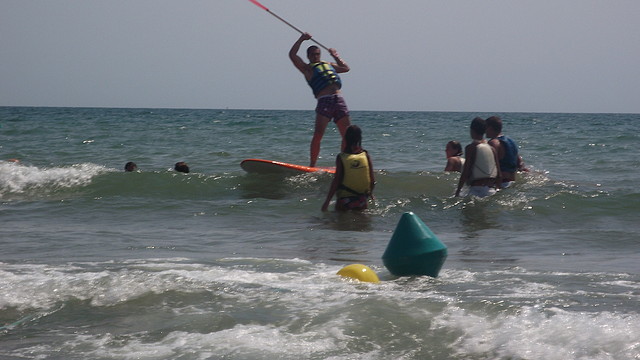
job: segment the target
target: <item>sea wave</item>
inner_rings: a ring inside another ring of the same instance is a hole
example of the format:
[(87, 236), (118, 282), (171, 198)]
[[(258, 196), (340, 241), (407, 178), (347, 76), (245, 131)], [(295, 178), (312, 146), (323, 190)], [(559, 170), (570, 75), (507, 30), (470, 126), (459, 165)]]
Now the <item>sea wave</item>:
[[(136, 358), (151, 359), (174, 353), (192, 354), (194, 358), (207, 358), (212, 354), (252, 358), (341, 357), (357, 356), (423, 358), (427, 357), (580, 359), (632, 358), (640, 348), (634, 337), (640, 330), (640, 314), (629, 310), (634, 306), (619, 306), (615, 303), (623, 297), (630, 304), (638, 301), (636, 275), (605, 273), (563, 273), (530, 271), (520, 268), (489, 272), (447, 269), (436, 279), (425, 277), (395, 278), (380, 266), (371, 266), (383, 280), (378, 284), (360, 283), (335, 275), (340, 266), (294, 259), (223, 258), (207, 263), (196, 263), (186, 258), (171, 258), (77, 263), (56, 266), (1, 263), (0, 334), (6, 340), (1, 355), (31, 354), (46, 357), (54, 353), (63, 342), (67, 353), (89, 354), (94, 358)], [(59, 322), (90, 326), (93, 331), (76, 331), (63, 336), (58, 329), (47, 344), (14, 343), (13, 338), (32, 328), (54, 330)], [(582, 294), (572, 291), (572, 284), (587, 281), (591, 287)]]
[(0, 162), (0, 199), (15, 197), (21, 198), (30, 197), (39, 197), (48, 196), (65, 190), (87, 186), (99, 175), (113, 171), (103, 166), (90, 163), (84, 163), (60, 167), (54, 167), (44, 168), (8, 162)]
[[(332, 179), (330, 174), (319, 172), (286, 177), (272, 174), (247, 174), (241, 171), (208, 174), (202, 173), (180, 173), (170, 170), (126, 173), (120, 170), (91, 163), (84, 163), (67, 166), (43, 168), (0, 161), (0, 199), (6, 201), (17, 200), (64, 199), (72, 198), (105, 199), (115, 198), (198, 201), (203, 200), (245, 202), (254, 199), (280, 200), (288, 208), (299, 208), (310, 201), (321, 203), (327, 192)], [(521, 175), (514, 186), (499, 191), (497, 195), (483, 199), (453, 196), (458, 182), (459, 173), (417, 171), (416, 172), (377, 170), (376, 175), (377, 185), (374, 191), (375, 200), (366, 212), (373, 216), (394, 217), (408, 210), (441, 218), (451, 217), (451, 212), (474, 212), (499, 211), (512, 217), (539, 216), (541, 221), (556, 221), (560, 215), (564, 220), (578, 223), (590, 218), (601, 220), (610, 217), (620, 221), (640, 211), (640, 194), (636, 191), (613, 190), (596, 185), (587, 186), (551, 178), (547, 172), (535, 171)]]

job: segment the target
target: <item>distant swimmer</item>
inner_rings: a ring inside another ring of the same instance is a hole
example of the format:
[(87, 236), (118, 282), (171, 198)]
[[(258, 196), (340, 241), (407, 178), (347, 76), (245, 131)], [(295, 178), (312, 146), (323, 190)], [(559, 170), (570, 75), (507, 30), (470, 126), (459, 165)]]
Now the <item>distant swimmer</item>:
[(375, 186), (375, 179), (373, 171), (373, 166), (368, 152), (361, 147), (362, 131), (357, 125), (352, 125), (347, 128), (345, 136), (345, 150), (338, 155), (336, 159), (336, 172), (325, 201), (322, 206), (322, 211), (327, 211), (330, 202), (335, 194), (337, 197), (335, 208), (337, 210), (365, 210), (368, 206), (368, 200), (373, 197), (372, 193)]
[(340, 92), (342, 85), (341, 80), (338, 74), (347, 72), (351, 69), (338, 54), (335, 49), (329, 49), (329, 53), (334, 58), (335, 63), (321, 61), (321, 51), (316, 45), (311, 46), (306, 50), (309, 63), (305, 63), (297, 54), (303, 41), (309, 40), (313, 37), (307, 33), (303, 33), (293, 45), (289, 52), (289, 56), (294, 65), (305, 77), (317, 101), (315, 126), (310, 148), (310, 166), (315, 167), (320, 151), (321, 140), (328, 124), (332, 119), (338, 128), (342, 137), (342, 150), (345, 145), (344, 137), (350, 122), (349, 111), (345, 101)]
[(471, 143), (465, 147), (465, 161), (458, 185), (455, 195), (460, 197), (460, 191), (465, 184), (470, 185), (469, 195), (480, 197), (484, 197), (492, 195), (496, 193), (496, 189), (500, 187), (500, 183), (501, 175), (498, 160), (497, 152), (484, 139), (484, 135), (486, 128), (485, 120), (478, 117), (473, 119), (470, 127)]
[(519, 150), (515, 141), (508, 137), (502, 134), (502, 130), (503, 124), (501, 119), (497, 116), (493, 116), (486, 119), (486, 136), (490, 139), (488, 143), (497, 150), (502, 178), (501, 182), (503, 188), (509, 187), (516, 179), (516, 171), (529, 171), (525, 167), (522, 158), (519, 154)]
[(188, 164), (184, 162), (177, 162), (174, 167), (174, 170), (179, 172), (188, 173), (189, 173), (190, 170)]
[(124, 167), (124, 171), (127, 172), (133, 172), (138, 170), (137, 165), (133, 162), (127, 162)]
[(465, 161), (466, 160), (462, 157), (463, 153), (461, 144), (457, 141), (453, 140), (447, 143), (445, 148), (445, 152), (447, 161), (444, 171), (461, 172)]

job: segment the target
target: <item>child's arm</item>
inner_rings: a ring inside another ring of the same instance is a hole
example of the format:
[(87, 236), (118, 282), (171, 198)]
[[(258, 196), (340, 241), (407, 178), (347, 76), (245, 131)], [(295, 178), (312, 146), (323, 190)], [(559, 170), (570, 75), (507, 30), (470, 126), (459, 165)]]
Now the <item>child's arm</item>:
[(374, 199), (373, 191), (376, 184), (372, 162), (368, 152), (365, 151), (369, 166), (370, 187), (370, 192), (369, 196), (373, 201)]
[(460, 196), (460, 192), (464, 185), (471, 176), (472, 167), (475, 161), (475, 146), (472, 144), (465, 146), (465, 157), (466, 159), (459, 180), (457, 188), (455, 195), (456, 197)]

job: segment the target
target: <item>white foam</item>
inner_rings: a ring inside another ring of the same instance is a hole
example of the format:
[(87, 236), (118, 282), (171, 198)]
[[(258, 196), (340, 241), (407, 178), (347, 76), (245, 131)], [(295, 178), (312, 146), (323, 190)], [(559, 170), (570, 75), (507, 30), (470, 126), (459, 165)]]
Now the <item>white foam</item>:
[[(0, 264), (0, 309), (12, 307), (19, 310), (34, 309), (49, 309), (59, 302), (71, 300), (90, 301), (93, 306), (109, 306), (135, 299), (149, 293), (159, 294), (170, 291), (194, 293), (225, 286), (236, 290), (231, 293), (242, 301), (252, 301), (253, 291), (246, 292), (242, 290), (245, 286), (263, 287), (267, 289), (275, 289), (278, 297), (286, 293), (302, 291), (309, 293), (319, 291), (319, 296), (324, 296), (324, 290), (316, 284), (329, 281), (343, 286), (335, 275), (337, 268), (328, 272), (318, 271), (317, 267), (309, 273), (304, 275), (296, 271), (281, 272), (256, 271), (252, 269), (238, 269), (199, 264), (181, 263), (164, 260), (153, 262), (146, 260), (140, 260), (136, 263), (131, 261), (121, 264), (111, 263), (88, 263), (51, 266), (43, 265)], [(305, 267), (309, 264), (305, 261), (294, 261), (290, 263)], [(299, 297), (292, 295), (292, 301), (299, 301)]]
[[(393, 279), (374, 284), (353, 282), (335, 276), (341, 266), (311, 263), (305, 260), (231, 258), (219, 260), (223, 265), (192, 263), (189, 259), (176, 258), (115, 262), (44, 265), (0, 264), (0, 309), (13, 308), (31, 313), (33, 309), (51, 311), (70, 300), (84, 300), (97, 307), (109, 307), (151, 294), (163, 294), (175, 292), (210, 295), (215, 300), (176, 304), (168, 310), (174, 315), (216, 319), (223, 314), (230, 320), (225, 326), (194, 326), (194, 330), (168, 326), (166, 334), (153, 327), (149, 332), (112, 333), (124, 327), (104, 328), (100, 335), (80, 332), (65, 335), (64, 349), (60, 350), (56, 342), (19, 350), (34, 356), (61, 353), (82, 353), (89, 358), (153, 359), (185, 356), (196, 359), (227, 356), (233, 358), (289, 358), (330, 357), (387, 358), (406, 355), (413, 351), (420, 357), (431, 346), (437, 346), (461, 358), (586, 359), (631, 359), (640, 349), (640, 316), (636, 313), (622, 313), (589, 311), (573, 308), (561, 309), (542, 300), (549, 295), (560, 296), (557, 289), (547, 283), (532, 280), (542, 274), (517, 268), (507, 271), (476, 273), (465, 270), (445, 270), (438, 279), (426, 277)], [(479, 286), (468, 293), (469, 283)], [(430, 343), (432, 338), (440, 339), (437, 344)], [(493, 290), (498, 295), (482, 294)], [(357, 350), (349, 347), (357, 343)]]
[(134, 337), (125, 339), (112, 334), (90, 335), (79, 335), (73, 340), (65, 342), (64, 349), (51, 349), (46, 346), (36, 346), (22, 351), (31, 355), (38, 354), (49, 354), (55, 350), (67, 353), (82, 353), (85, 358), (148, 359), (168, 359), (180, 357), (180, 355), (190, 354), (189, 359), (233, 358), (270, 359), (274, 358), (285, 359), (293, 359), (308, 358), (312, 355), (345, 350), (347, 336), (332, 328), (319, 329), (319, 331), (294, 334), (270, 325), (238, 325), (233, 328), (211, 333), (195, 333), (180, 331), (171, 332), (157, 341), (152, 342)]
[(38, 191), (44, 189), (54, 190), (61, 188), (70, 188), (78, 186), (85, 186), (89, 184), (95, 176), (114, 170), (99, 165), (88, 163), (78, 164), (65, 167), (41, 168), (33, 166), (26, 166), (14, 163), (0, 162), (0, 197), (11, 193), (16, 194), (20, 194), (30, 191)]
[(453, 306), (434, 318), (431, 330), (446, 329), (458, 333), (457, 338), (452, 346), (459, 355), (481, 354), (489, 358), (513, 358), (554, 360), (577, 359), (633, 359), (640, 352), (640, 343), (636, 335), (640, 333), (640, 316), (636, 314), (614, 314), (609, 312), (595, 313), (571, 312), (556, 308), (543, 310), (537, 307), (523, 307), (516, 312), (502, 313), (490, 318), (485, 314), (478, 314)]

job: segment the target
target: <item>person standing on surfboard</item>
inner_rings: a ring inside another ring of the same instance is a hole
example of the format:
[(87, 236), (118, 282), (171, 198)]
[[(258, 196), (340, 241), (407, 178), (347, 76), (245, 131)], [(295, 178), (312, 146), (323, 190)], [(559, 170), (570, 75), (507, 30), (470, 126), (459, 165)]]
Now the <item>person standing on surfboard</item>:
[(345, 145), (344, 138), (346, 131), (350, 124), (349, 110), (344, 99), (340, 93), (342, 84), (338, 73), (348, 72), (350, 68), (340, 57), (335, 49), (331, 48), (329, 52), (334, 59), (335, 63), (321, 61), (321, 51), (316, 45), (310, 46), (307, 50), (308, 64), (301, 58), (297, 54), (303, 41), (313, 38), (310, 34), (304, 32), (293, 45), (289, 52), (289, 56), (294, 65), (305, 77), (317, 101), (315, 126), (310, 148), (310, 166), (315, 167), (320, 151), (320, 144), (328, 123), (333, 119), (342, 137), (342, 150)]
[(346, 143), (344, 151), (339, 154), (336, 159), (336, 172), (325, 201), (322, 206), (322, 211), (326, 211), (333, 196), (337, 194), (337, 200), (335, 206), (335, 210), (363, 210), (367, 208), (369, 198), (373, 198), (372, 194), (375, 184), (375, 180), (372, 163), (368, 152), (361, 147), (362, 131), (357, 125), (352, 125), (347, 128), (344, 138)]

